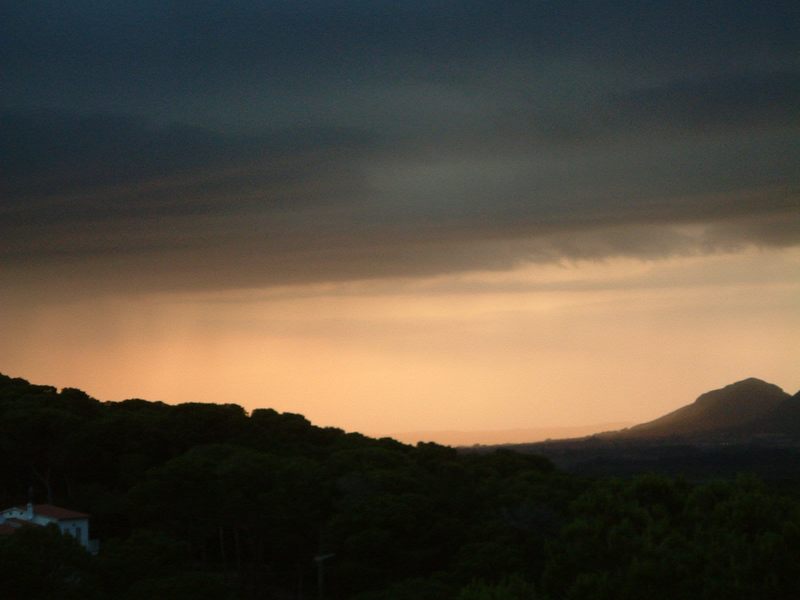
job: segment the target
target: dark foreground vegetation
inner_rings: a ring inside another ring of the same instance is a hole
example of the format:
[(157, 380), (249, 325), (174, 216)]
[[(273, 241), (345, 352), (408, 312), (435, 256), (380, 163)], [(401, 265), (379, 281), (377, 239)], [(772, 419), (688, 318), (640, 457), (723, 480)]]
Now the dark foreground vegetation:
[(256, 409), (249, 416), (238, 405), (188, 404), (174, 406), (138, 400), (104, 404), (73, 388), (60, 391), (0, 375), (0, 508), (26, 502), (32, 485), (36, 502), (49, 502), (92, 514), (92, 536), (102, 540), (99, 555), (89, 556), (73, 539), (48, 528), (25, 527), (0, 538), (2, 598), (122, 599), (315, 598), (368, 600), (677, 599), (800, 599), (800, 499), (787, 487), (777, 489), (748, 477), (694, 483), (658, 475), (640, 475), (622, 479), (581, 477), (557, 471), (547, 459), (505, 450), (467, 455), (431, 443), (412, 446), (312, 426), (303, 416)]

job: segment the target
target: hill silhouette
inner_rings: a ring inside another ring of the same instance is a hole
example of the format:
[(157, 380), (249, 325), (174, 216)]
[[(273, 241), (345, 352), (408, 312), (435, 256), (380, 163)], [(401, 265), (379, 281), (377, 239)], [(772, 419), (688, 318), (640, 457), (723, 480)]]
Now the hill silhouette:
[(653, 420), (630, 428), (584, 437), (508, 446), (518, 451), (546, 456), (559, 467), (574, 472), (596, 476), (624, 476), (647, 472), (686, 476), (699, 480), (748, 473), (775, 481), (796, 481), (800, 475), (800, 393), (791, 396), (776, 385), (754, 378), (749, 378), (700, 395), (694, 402)]
[(791, 396), (779, 387), (756, 378), (749, 378), (703, 394), (692, 403), (652, 421), (620, 431), (603, 434), (606, 438), (648, 438), (733, 436), (740, 437), (774, 435), (800, 435), (800, 398)]
[(774, 409), (760, 419), (756, 420), (752, 425), (755, 430), (761, 432), (800, 438), (800, 391), (794, 395), (785, 399)]

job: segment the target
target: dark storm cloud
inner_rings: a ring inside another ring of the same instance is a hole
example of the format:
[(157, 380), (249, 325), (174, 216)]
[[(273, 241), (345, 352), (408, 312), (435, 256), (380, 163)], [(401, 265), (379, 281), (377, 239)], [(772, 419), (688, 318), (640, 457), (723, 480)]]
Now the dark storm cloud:
[(622, 255), (648, 257), (798, 243), (800, 48), (797, 8), (791, 2), (405, 2), (89, 2), (4, 2), (0, 24), (0, 128), (0, 257), (11, 279), (73, 278), (81, 285), (145, 288), (227, 286), (430, 274), (477, 268), (506, 268), (523, 261)]
[[(677, 81), (654, 87), (629, 91), (614, 98), (608, 107), (609, 118), (613, 119), (616, 114), (630, 125), (650, 125), (656, 127), (699, 131), (728, 130), (777, 127), (797, 127), (800, 123), (800, 114), (797, 109), (800, 104), (800, 72), (775, 72), (771, 73), (749, 73), (712, 79)], [(623, 127), (625, 122), (617, 122), (618, 127)]]
[[(676, 63), (694, 56), (693, 63), (725, 60), (757, 53), (767, 58), (795, 48), (797, 10), (793, 2), (665, 2), (652, 5), (636, 1), (531, 2), (527, 1), (458, 1), (379, 3), (367, 1), (274, 1), (220, 2), (212, 0), (185, 1), (95, 2), (80, 0), (68, 3), (53, 0), (5, 4), (2, 48), (11, 65), (65, 65), (79, 61), (115, 72), (114, 66), (131, 65), (192, 68), (197, 71), (216, 67), (235, 72), (251, 65), (268, 66), (276, 73), (314, 62), (343, 65), (358, 57), (351, 73), (358, 74), (375, 65), (369, 58), (421, 57), (453, 59), (458, 62), (478, 61), (491, 52), (526, 51), (584, 57), (592, 53), (599, 58), (663, 64), (667, 55)], [(118, 73), (121, 79), (131, 74)]]
[[(126, 196), (138, 185), (156, 181), (169, 188), (182, 187), (186, 193), (215, 196), (227, 190), (234, 192), (253, 184), (252, 175), (265, 179), (261, 183), (277, 188), (298, 180), (319, 177), (320, 163), (325, 159), (345, 164), (366, 148), (375, 146), (376, 136), (340, 128), (295, 128), (290, 131), (267, 131), (252, 135), (218, 133), (198, 126), (175, 125), (166, 127), (155, 126), (140, 119), (113, 114), (79, 115), (61, 112), (38, 111), (29, 113), (0, 115), (0, 126), (4, 134), (0, 142), (0, 159), (3, 165), (3, 186), (6, 206), (22, 205), (41, 197), (64, 196), (73, 198), (72, 205), (94, 204), (89, 195), (99, 190), (113, 200), (115, 196)], [(193, 212), (190, 200), (184, 209)], [(125, 206), (116, 206), (117, 211), (124, 212)], [(180, 178), (170, 187), (169, 181)]]

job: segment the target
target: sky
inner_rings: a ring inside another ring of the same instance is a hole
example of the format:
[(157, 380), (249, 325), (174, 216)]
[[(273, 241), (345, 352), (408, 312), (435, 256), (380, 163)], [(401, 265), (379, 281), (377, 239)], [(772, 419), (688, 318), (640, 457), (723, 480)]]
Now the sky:
[(469, 431), (585, 426), (652, 419), (714, 388), (755, 375), (794, 393), (800, 384), (800, 62), (800, 10), (795, 2), (463, 1), (100, 1), (96, 0), (0, 2), (0, 372), (59, 387), (78, 387), (105, 401), (137, 397), (170, 402), (224, 402), (303, 413), (315, 423), (375, 434), (442, 430)]

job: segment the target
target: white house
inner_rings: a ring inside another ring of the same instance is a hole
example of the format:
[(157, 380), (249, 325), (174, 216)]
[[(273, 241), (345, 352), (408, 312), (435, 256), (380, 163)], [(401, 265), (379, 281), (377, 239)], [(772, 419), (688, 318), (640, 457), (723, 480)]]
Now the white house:
[(35, 504), (29, 503), (24, 507), (13, 507), (0, 511), (0, 533), (12, 533), (16, 528), (26, 525), (46, 526), (51, 523), (57, 525), (61, 532), (73, 536), (88, 550), (92, 552), (96, 552), (96, 540), (89, 540), (89, 514), (78, 512), (48, 504)]

